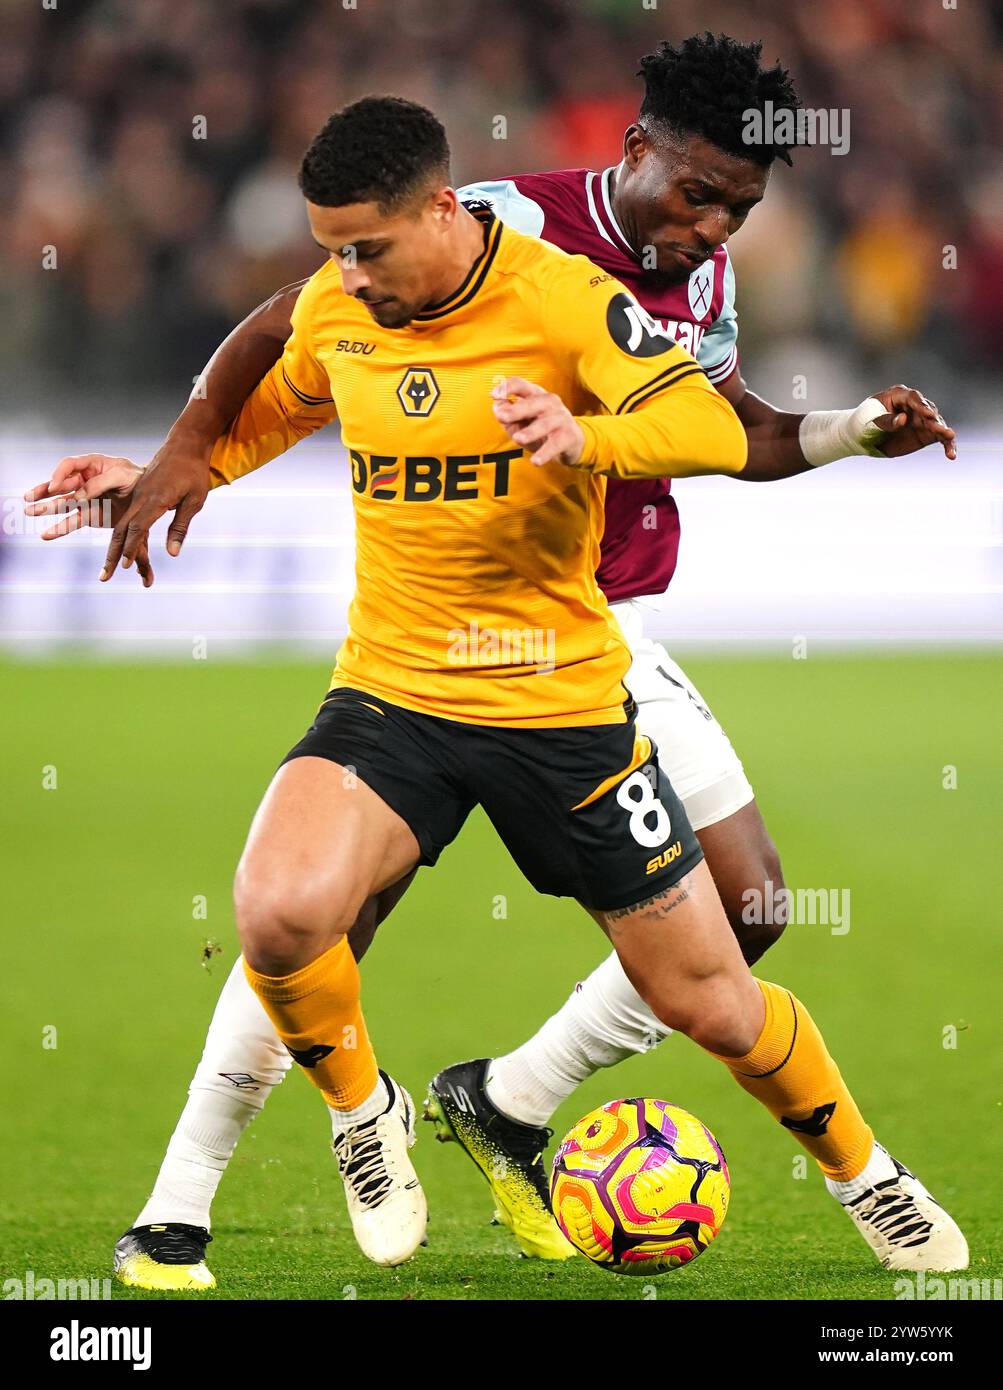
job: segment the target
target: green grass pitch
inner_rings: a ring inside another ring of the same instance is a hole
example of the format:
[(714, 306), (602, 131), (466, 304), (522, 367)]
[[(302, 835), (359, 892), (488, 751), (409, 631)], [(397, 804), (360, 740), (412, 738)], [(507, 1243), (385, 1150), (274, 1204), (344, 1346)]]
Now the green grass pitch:
[[(2, 1276), (101, 1277), (110, 1272), (111, 1246), (142, 1205), (183, 1099), (216, 995), (236, 951), (229, 880), (254, 808), (278, 759), (300, 735), (324, 689), (325, 664), (191, 662), (185, 665), (40, 663), (0, 665), (4, 729), (0, 841), (3, 845), (5, 1141), (0, 1167)], [(1000, 655), (694, 659), (686, 664), (743, 755), (792, 885), (851, 890), (850, 931), (796, 924), (758, 969), (795, 989), (812, 1010), (875, 1131), (951, 1209), (970, 1237), (973, 1277), (1003, 1275), (999, 1182), (1003, 1097), (1000, 964)], [(430, 1245), (400, 1271), (380, 1271), (359, 1256), (349, 1229), (322, 1106), (303, 1076), (292, 1074), (242, 1141), (215, 1207), (211, 1264), (223, 1298), (641, 1299), (645, 1282), (606, 1275), (577, 1258), (558, 1266), (520, 1259), (506, 1231), (491, 1226), (487, 1187), (455, 1147), (438, 1145), (425, 1124), (414, 1155), (431, 1204)], [(364, 1004), (381, 1062), (421, 1099), (427, 1079), (444, 1063), (506, 1050), (525, 1038), (604, 955), (604, 938), (574, 905), (534, 896), (478, 814), (434, 871), (425, 871), (380, 934), (364, 968)], [(713, 1060), (679, 1037), (584, 1086), (555, 1117), (558, 1136), (591, 1107), (622, 1094), (658, 1095), (693, 1110), (717, 1133), (733, 1170), (733, 1207), (721, 1236), (696, 1265), (656, 1281), (659, 1299), (894, 1298), (894, 1277), (880, 1270), (811, 1167), (798, 1178), (795, 1145)], [(210, 975), (200, 963), (206, 936), (223, 943)], [(192, 918), (195, 895), (206, 896), (208, 920)], [(957, 789), (944, 788), (946, 766), (957, 768)], [(497, 895), (507, 898), (507, 918), (492, 915)]]

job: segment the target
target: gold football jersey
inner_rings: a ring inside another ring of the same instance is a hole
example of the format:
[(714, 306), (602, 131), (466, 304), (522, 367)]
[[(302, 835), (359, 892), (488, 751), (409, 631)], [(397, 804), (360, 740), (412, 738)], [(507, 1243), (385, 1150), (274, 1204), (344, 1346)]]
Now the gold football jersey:
[[(356, 528), (356, 589), (331, 685), (356, 687), (409, 709), (469, 723), (524, 727), (569, 726), (623, 722), (629, 651), (595, 579), (603, 521), (604, 472), (626, 477), (742, 470), (746, 456), (745, 434), (734, 413), (690, 356), (665, 335), (621, 284), (588, 261), (516, 232), (484, 213), (485, 249), (458, 290), (401, 329), (382, 328), (342, 287), (338, 266), (329, 260), (301, 290), (284, 355), (254, 392), (212, 455), (213, 482), (230, 482), (337, 417), (350, 461)], [(491, 387), (506, 376), (521, 376), (559, 395), (584, 427), (587, 445), (578, 466), (533, 465), (492, 414)]]

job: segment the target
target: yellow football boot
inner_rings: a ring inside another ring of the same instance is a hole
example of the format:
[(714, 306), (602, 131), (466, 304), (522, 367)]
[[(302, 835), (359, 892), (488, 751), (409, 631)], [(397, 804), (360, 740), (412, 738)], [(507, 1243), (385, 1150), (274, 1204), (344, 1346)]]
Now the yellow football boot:
[(212, 1238), (207, 1229), (180, 1223), (166, 1223), (130, 1228), (116, 1243), (114, 1255), (114, 1273), (117, 1280), (127, 1286), (159, 1291), (205, 1291), (216, 1287), (216, 1280), (205, 1264), (205, 1248)]
[(542, 1158), (552, 1131), (519, 1123), (498, 1111), (487, 1096), (485, 1085), (489, 1059), (479, 1059), (446, 1067), (431, 1081), (426, 1099), (424, 1118), (434, 1123), (439, 1141), (459, 1143), (489, 1183), (495, 1205), (495, 1219), (511, 1230), (524, 1256), (563, 1261), (576, 1253), (555, 1222), (550, 1209), (547, 1175)]

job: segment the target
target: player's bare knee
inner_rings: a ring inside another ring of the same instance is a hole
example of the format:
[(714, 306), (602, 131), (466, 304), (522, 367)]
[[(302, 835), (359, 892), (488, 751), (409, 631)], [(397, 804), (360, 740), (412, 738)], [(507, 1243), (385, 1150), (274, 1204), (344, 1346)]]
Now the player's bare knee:
[(281, 876), (260, 877), (251, 869), (241, 864), (234, 883), (234, 900), (237, 929), (244, 955), (250, 965), (263, 973), (279, 975), (292, 972), (307, 963), (330, 941), (332, 932), (347, 931), (355, 916), (354, 908), (341, 900), (341, 895), (316, 885), (295, 882)]
[(757, 1024), (750, 1014), (743, 1014), (738, 1017), (726, 1012), (712, 1014), (694, 1021), (694, 1025), (686, 1035), (699, 1046), (712, 1053), (729, 1057), (745, 1057), (754, 1048), (761, 1029), (761, 1021)]
[(683, 1033), (699, 1046), (711, 1052), (728, 1056), (744, 1056), (754, 1047), (762, 1027), (761, 1007), (756, 994), (723, 974), (706, 979), (702, 986), (683, 991), (680, 1000), (670, 1012), (675, 1014), (676, 1022), (667, 1025)]
[(691, 1037), (699, 1022), (702, 994), (675, 987), (665, 990), (648, 991), (643, 997), (654, 1015), (665, 1027)]
[(243, 955), (252, 968), (264, 974), (278, 976), (292, 973), (309, 961), (314, 944), (319, 941), (318, 934), (300, 923), (289, 920), (280, 913), (270, 911), (263, 905), (259, 905), (255, 910), (237, 914), (237, 924)]

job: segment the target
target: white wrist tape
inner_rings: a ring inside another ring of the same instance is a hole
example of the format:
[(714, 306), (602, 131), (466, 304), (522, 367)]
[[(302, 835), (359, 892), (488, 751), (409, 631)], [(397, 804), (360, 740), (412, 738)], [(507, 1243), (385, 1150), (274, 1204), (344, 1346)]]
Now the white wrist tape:
[(803, 417), (799, 429), (799, 443), (806, 462), (816, 467), (847, 457), (859, 455), (882, 456), (878, 447), (886, 434), (872, 423), (876, 418), (889, 413), (887, 407), (874, 397), (870, 397), (853, 409), (810, 412)]

